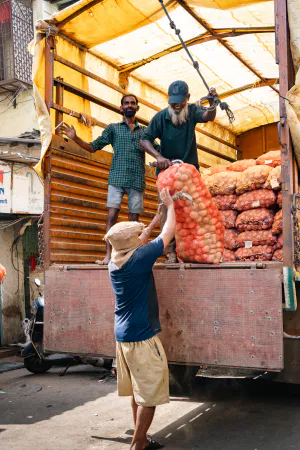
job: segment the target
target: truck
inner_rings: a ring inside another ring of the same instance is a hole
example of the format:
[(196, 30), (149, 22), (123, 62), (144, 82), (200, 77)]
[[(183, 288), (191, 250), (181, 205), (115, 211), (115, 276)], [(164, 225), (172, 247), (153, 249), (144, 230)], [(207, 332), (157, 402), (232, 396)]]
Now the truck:
[[(229, 2), (175, 0), (166, 4), (170, 15), (179, 27), (185, 25), (185, 43), (198, 61), (210, 85), (214, 83), (221, 98), (228, 100), (236, 117), (234, 125), (228, 124), (226, 114), (218, 111), (216, 123), (196, 126), (197, 144), (201, 169), (242, 159), (255, 158), (271, 150), (281, 150), (283, 230), (283, 261), (252, 261), (211, 264), (180, 263), (167, 265), (161, 260), (153, 267), (159, 301), (162, 330), (161, 339), (165, 348), (170, 366), (180, 376), (196, 373), (200, 366), (227, 376), (240, 372), (250, 376), (268, 374), (278, 381), (300, 383), (300, 317), (297, 305), (299, 250), (298, 212), (299, 206), (297, 153), (293, 144), (287, 114), (288, 91), (296, 84), (290, 45), (290, 31), (288, 16), (292, 14), (293, 2), (289, 0)], [(131, 92), (137, 95), (141, 108), (136, 120), (146, 126), (154, 113), (167, 105), (166, 86), (178, 77), (187, 81), (195, 100), (206, 93), (178, 42), (174, 38), (157, 0), (145, 2), (82, 0), (58, 13), (48, 21), (38, 23), (34, 57), (34, 90), (43, 143), (41, 162), (35, 168), (44, 181), (45, 197), (43, 223), (40, 232), (40, 253), (45, 272), (44, 352), (115, 358), (114, 321), (114, 299), (107, 267), (95, 264), (104, 254), (107, 182), (112, 156), (111, 150), (90, 154), (60, 134), (59, 125), (64, 121), (74, 125), (83, 139), (92, 140), (109, 122), (120, 120), (119, 104), (122, 95)], [(146, 159), (145, 211), (140, 219), (147, 225), (157, 210), (156, 176)], [(127, 201), (120, 209), (119, 220), (127, 220)]]

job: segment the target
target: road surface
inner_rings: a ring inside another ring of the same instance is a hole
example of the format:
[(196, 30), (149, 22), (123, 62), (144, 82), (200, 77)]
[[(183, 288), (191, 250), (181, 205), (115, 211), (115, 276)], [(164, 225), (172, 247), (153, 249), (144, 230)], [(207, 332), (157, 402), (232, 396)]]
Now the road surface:
[[(116, 381), (112, 379), (99, 380), (103, 375), (102, 370), (87, 366), (72, 367), (64, 377), (60, 377), (58, 369), (52, 369), (45, 375), (33, 375), (22, 369), (0, 374), (0, 448), (6, 450), (129, 450), (130, 437), (132, 433), (132, 422), (129, 399), (118, 397), (116, 391)], [(279, 450), (300, 449), (300, 394), (296, 395), (293, 389), (287, 386), (259, 381), (235, 380), (209, 380), (197, 379), (192, 396), (173, 396), (169, 404), (159, 407), (150, 431), (154, 438), (163, 442), (169, 450), (189, 449), (206, 450)]]

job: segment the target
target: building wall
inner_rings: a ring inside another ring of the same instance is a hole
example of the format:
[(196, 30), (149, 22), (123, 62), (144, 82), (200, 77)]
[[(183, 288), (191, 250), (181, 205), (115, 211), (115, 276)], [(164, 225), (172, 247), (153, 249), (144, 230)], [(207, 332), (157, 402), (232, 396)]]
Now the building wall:
[[(2, 345), (6, 345), (17, 342), (22, 338), (23, 334), (20, 324), (20, 322), (24, 317), (25, 312), (24, 297), (24, 286), (23, 263), (22, 243), (20, 242), (18, 246), (18, 258), (14, 252), (13, 260), (14, 264), (13, 267), (11, 252), (11, 247), (14, 240), (18, 233), (20, 226), (17, 224), (16, 226), (12, 226), (0, 231), (0, 241), (1, 245), (0, 258), (0, 262), (6, 269), (7, 274), (3, 281), (2, 317)], [(0, 221), (1, 226), (5, 225), (6, 221)]]
[[(32, 88), (24, 85), (24, 90), (19, 93), (16, 98), (16, 108), (11, 101), (13, 94), (9, 93), (7, 95), (3, 94), (0, 95), (0, 114), (1, 118), (0, 125), (0, 137), (15, 137), (27, 131), (31, 131), (34, 129), (39, 129), (33, 96)], [(57, 6), (53, 5), (43, 0), (33, 0), (32, 4), (33, 8), (33, 23), (35, 24), (38, 19), (48, 19), (53, 13), (57, 11)]]

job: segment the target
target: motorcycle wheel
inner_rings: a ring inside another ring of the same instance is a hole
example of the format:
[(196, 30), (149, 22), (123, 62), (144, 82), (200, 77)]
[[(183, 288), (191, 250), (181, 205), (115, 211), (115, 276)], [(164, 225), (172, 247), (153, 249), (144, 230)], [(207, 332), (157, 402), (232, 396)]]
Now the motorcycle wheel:
[(48, 361), (42, 360), (37, 356), (39, 355), (33, 355), (27, 358), (24, 358), (24, 365), (27, 370), (32, 373), (37, 374), (42, 374), (47, 372), (52, 366), (52, 364)]

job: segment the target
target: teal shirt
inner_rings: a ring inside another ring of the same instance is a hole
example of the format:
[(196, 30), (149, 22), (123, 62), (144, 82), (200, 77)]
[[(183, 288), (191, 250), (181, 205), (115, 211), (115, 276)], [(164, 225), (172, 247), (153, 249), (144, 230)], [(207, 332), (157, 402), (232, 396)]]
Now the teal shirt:
[(173, 126), (169, 115), (168, 108), (159, 111), (152, 119), (144, 134), (143, 139), (153, 142), (154, 139), (159, 138), (161, 148), (160, 152), (163, 157), (171, 160), (178, 159), (193, 165), (198, 169), (199, 169), (198, 157), (195, 132), (195, 127), (197, 123), (204, 123), (207, 121), (203, 119), (204, 110), (194, 104), (189, 104), (188, 109), (189, 113), (187, 122), (178, 127)]

